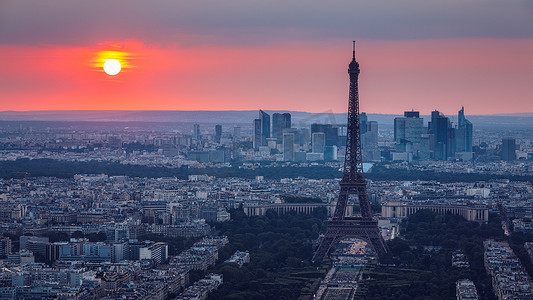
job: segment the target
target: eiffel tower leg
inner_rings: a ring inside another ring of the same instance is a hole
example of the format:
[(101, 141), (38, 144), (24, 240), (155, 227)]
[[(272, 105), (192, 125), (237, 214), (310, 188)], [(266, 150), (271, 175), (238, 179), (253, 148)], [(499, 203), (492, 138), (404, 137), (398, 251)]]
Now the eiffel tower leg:
[(363, 220), (372, 220), (372, 214), (367, 192), (366, 187), (366, 182), (365, 184), (361, 184), (357, 186), (357, 191), (360, 209), (361, 217), (362, 215)]
[(314, 255), (312, 259), (313, 262), (320, 261), (321, 261), (327, 257), (329, 250), (333, 244), (335, 240), (335, 237), (331, 236), (332, 237), (328, 237), (327, 234), (321, 242)]
[(388, 253), (388, 249), (384, 240), (379, 231), (378, 234), (379, 236), (372, 241), (373, 246), (374, 244), (375, 251), (378, 257), (378, 258), (382, 258), (384, 254)]
[(349, 194), (349, 189), (344, 187), (341, 187), (341, 191), (340, 191), (336, 206), (333, 217), (334, 220), (343, 220), (346, 212), (346, 208), (348, 200)]

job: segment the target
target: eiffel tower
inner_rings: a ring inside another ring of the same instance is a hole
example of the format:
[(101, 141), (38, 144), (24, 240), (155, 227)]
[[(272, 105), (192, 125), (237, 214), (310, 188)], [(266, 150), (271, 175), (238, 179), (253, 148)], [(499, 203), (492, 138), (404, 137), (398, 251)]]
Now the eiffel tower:
[[(342, 180), (340, 182), (340, 191), (334, 214), (328, 222), (325, 236), (314, 255), (313, 261), (320, 261), (326, 258), (331, 250), (334, 249), (336, 244), (342, 240), (348, 238), (358, 238), (368, 242), (379, 258), (388, 251), (385, 243), (380, 233), (377, 222), (377, 218), (373, 217), (367, 194), (366, 183), (363, 174), (362, 152), (360, 134), (359, 106), (358, 83), (358, 76), (360, 72), (359, 65), (355, 58), (355, 41), (353, 41), (353, 58), (349, 65), (348, 73), (350, 78), (346, 151)], [(357, 196), (360, 208), (361, 216), (355, 217), (350, 217), (346, 216), (346, 208), (350, 195)]]

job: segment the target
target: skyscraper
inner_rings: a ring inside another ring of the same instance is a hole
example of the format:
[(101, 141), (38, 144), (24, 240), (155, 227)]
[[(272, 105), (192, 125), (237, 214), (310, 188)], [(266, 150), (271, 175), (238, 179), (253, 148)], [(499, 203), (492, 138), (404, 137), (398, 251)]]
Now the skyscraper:
[(266, 146), (267, 144), (266, 138), (270, 138), (270, 132), (271, 128), (270, 121), (270, 115), (261, 110), (259, 110), (259, 118), (261, 121), (261, 136), (262, 146)]
[(294, 159), (294, 144), (295, 140), (294, 138), (294, 134), (290, 133), (284, 133), (283, 136), (283, 148), (284, 152), (283, 153), (283, 157), (284, 161), (293, 161)]
[(270, 115), (259, 109), (259, 118), (254, 120), (254, 134), (253, 145), (256, 150), (261, 146), (267, 146), (267, 138), (270, 138)]
[(458, 126), (456, 132), (456, 152), (472, 152), (473, 134), (473, 126), (471, 122), (465, 118), (464, 113), (464, 107), (458, 112)]
[(379, 149), (378, 142), (378, 121), (369, 121), (365, 123), (367, 128), (365, 133), (361, 134), (361, 138), (362, 156), (364, 161), (368, 161), (379, 160), (381, 156), (381, 153)]
[(278, 143), (282, 142), (283, 133), (283, 129), (290, 128), (291, 128), (291, 114), (289, 113), (284, 113), (282, 114), (278, 113), (274, 113), (272, 116), (272, 137), (276, 138), (278, 142)]
[(431, 141), (434, 136), (432, 135), (427, 134), (423, 134), (421, 137), (420, 143), (418, 149), (419, 149), (418, 154), (419, 159), (422, 160), (427, 160), (431, 158), (431, 152), (430, 150), (431, 146)]
[(200, 125), (198, 124), (194, 124), (193, 127), (193, 138), (195, 139), (199, 139), (201, 138), (200, 131)]
[(502, 159), (505, 161), (511, 161), (516, 160), (516, 142), (515, 138), (509, 137), (504, 137), (502, 140)]
[(294, 144), (298, 145), (302, 145), (303, 144), (302, 133), (300, 129), (296, 128), (285, 128), (282, 130), (282, 134), (293, 134), (294, 136)]
[(216, 125), (215, 128), (215, 133), (214, 140), (216, 143), (220, 143), (222, 132), (222, 126), (220, 125)]
[(315, 133), (316, 132), (323, 132), (325, 135), (325, 142), (326, 146), (329, 146), (338, 145), (338, 127), (334, 126), (331, 124), (312, 124), (311, 127), (311, 134)]
[(431, 134), (435, 134), (435, 128), (436, 120), (441, 114), (439, 111), (435, 110), (431, 112), (431, 121), (428, 122), (428, 133)]
[(239, 141), (240, 139), (241, 132), (241, 128), (240, 126), (236, 126), (234, 127), (233, 136), (233, 141), (234, 143)]
[(456, 137), (455, 132), (456, 134), (456, 129), (451, 126), (451, 124), (450, 124), (447, 131), (447, 146), (446, 159), (455, 157), (456, 145)]
[(368, 118), (365, 112), (361, 112), (360, 115), (360, 128), (361, 134), (362, 134), (366, 133), (367, 129), (367, 126)]
[(404, 111), (404, 117), (399, 117), (395, 118), (394, 123), (394, 138), (396, 142), (401, 142), (402, 139), (406, 140), (412, 143), (419, 143), (421, 136), (423, 133), (423, 119), (419, 117), (419, 111)]
[(424, 133), (423, 120), (420, 116), (419, 112), (413, 110), (411, 111), (405, 111), (403, 117), (398, 117), (394, 119), (394, 139), (396, 143), (395, 147), (397, 153), (404, 153), (403, 156), (396, 156), (394, 158), (403, 157), (409, 161), (411, 161), (413, 157), (419, 157), (421, 138)]
[[(434, 159), (439, 160), (445, 160), (452, 155), (450, 145), (455, 141), (455, 136), (452, 128), (449, 119), (439, 112), (440, 111), (434, 110), (431, 115), (431, 121), (429, 125), (429, 133), (434, 135), (433, 144), (431, 148), (434, 150)], [(452, 148), (455, 150), (455, 147)]]
[(261, 123), (261, 119), (254, 119), (253, 126), (253, 145), (254, 149), (258, 149), (262, 144)]
[(316, 132), (312, 134), (312, 152), (315, 153), (323, 153), (324, 149), (325, 145), (326, 147), (325, 140), (325, 133), (321, 132)]
[(394, 141), (397, 142), (401, 142), (401, 140), (405, 139), (405, 122), (406, 118), (404, 117), (396, 117), (394, 120)]

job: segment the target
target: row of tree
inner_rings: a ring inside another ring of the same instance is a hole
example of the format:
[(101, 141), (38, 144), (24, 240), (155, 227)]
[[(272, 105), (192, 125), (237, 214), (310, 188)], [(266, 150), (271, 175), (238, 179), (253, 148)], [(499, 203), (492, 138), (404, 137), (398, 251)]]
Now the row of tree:
[[(313, 250), (313, 243), (317, 238), (322, 226), (325, 215), (320, 212), (312, 216), (294, 214), (279, 215), (269, 210), (265, 216), (247, 217), (241, 209), (231, 210), (232, 220), (215, 226), (219, 234), (228, 236), (229, 242), (221, 251), (219, 262), (215, 267), (207, 271), (220, 273), (224, 274), (224, 283), (220, 288), (209, 295), (209, 299), (310, 299), (327, 271), (328, 266), (314, 266), (311, 261)], [(246, 250), (250, 252), (251, 262), (240, 267), (235, 264), (228, 264), (222, 262), (231, 256), (237, 250)], [(203, 273), (197, 274), (193, 273), (191, 278), (200, 278)]]
[[(301, 177), (313, 179), (327, 179), (340, 178), (342, 174), (338, 169), (322, 165), (304, 167), (292, 166), (270, 166), (266, 162), (264, 166), (253, 169), (240, 168), (237, 162), (230, 167), (218, 168), (203, 168), (199, 169), (183, 167), (178, 168), (160, 167), (152, 167), (136, 165), (126, 165), (115, 162), (90, 161), (86, 162), (76, 162), (48, 159), (19, 159), (15, 161), (0, 161), (0, 179), (21, 178), (25, 176), (19, 172), (28, 172), (31, 177), (47, 176), (63, 178), (70, 178), (77, 174), (106, 174), (111, 176), (122, 175), (133, 177), (147, 177), (151, 178), (166, 177), (176, 177), (180, 179), (184, 179), (193, 174), (205, 174), (221, 178), (233, 177), (246, 178), (255, 178), (255, 176), (263, 176), (268, 179), (294, 178)], [(377, 181), (392, 180), (433, 180), (441, 182), (467, 182), (486, 181), (498, 179), (507, 179), (515, 181), (533, 181), (533, 176), (521, 175), (464, 174), (460, 173), (446, 173), (431, 171), (406, 170), (385, 168), (384, 166), (377, 164), (364, 176), (369, 179)]]
[(297, 167), (296, 166), (284, 167), (279, 166), (275, 167), (265, 167), (253, 169), (247, 169), (241, 168), (237, 165), (221, 168), (203, 168), (199, 169), (183, 167), (178, 168), (160, 167), (153, 167), (134, 165), (121, 164), (117, 162), (103, 162), (101, 161), (77, 162), (48, 159), (19, 159), (15, 161), (0, 161), (0, 178), (8, 179), (13, 178), (24, 178), (24, 175), (19, 172), (28, 172), (30, 177), (37, 177), (46, 176), (62, 178), (71, 178), (77, 174), (106, 174), (110, 176), (114, 176), (123, 175), (133, 177), (146, 177), (150, 178), (169, 177), (176, 177), (180, 179), (187, 179), (188, 175), (199, 174), (205, 174), (219, 178), (235, 177), (252, 179), (256, 176), (263, 176), (269, 179), (291, 178), (304, 177), (313, 179), (330, 178), (338, 178), (342, 174), (336, 169), (325, 166)]

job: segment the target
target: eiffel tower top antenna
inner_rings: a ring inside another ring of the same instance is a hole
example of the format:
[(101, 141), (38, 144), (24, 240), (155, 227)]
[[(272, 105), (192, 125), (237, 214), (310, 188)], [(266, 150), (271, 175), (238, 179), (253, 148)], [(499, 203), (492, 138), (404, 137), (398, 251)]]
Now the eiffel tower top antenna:
[(355, 55), (356, 43), (354, 39), (353, 44), (353, 60), (355, 60)]

